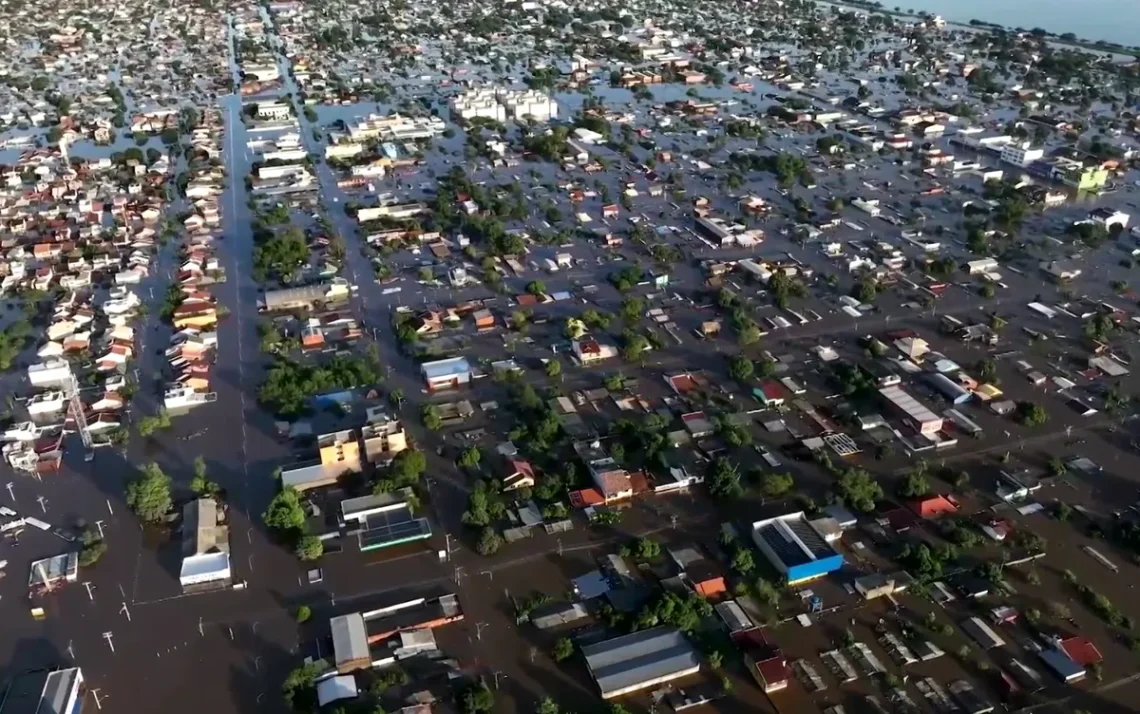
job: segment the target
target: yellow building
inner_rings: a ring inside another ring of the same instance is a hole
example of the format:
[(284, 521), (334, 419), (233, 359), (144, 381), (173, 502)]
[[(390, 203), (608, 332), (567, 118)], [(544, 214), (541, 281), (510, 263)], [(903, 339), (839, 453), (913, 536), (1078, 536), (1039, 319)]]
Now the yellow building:
[(358, 465), (360, 461), (360, 445), (354, 434), (353, 430), (344, 430), (323, 435), (318, 438), (318, 446), (322, 465), (329, 465), (345, 463)]

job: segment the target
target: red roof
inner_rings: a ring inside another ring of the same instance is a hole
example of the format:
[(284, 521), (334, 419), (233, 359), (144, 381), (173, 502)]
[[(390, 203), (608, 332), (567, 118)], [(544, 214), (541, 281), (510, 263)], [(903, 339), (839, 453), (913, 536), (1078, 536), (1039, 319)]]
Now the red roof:
[(572, 506), (576, 508), (583, 508), (593, 506), (602, 505), (605, 503), (605, 499), (597, 489), (589, 488), (569, 492), (569, 499)]
[(911, 509), (918, 515), (924, 518), (929, 518), (937, 516), (956, 512), (958, 508), (957, 504), (949, 497), (942, 495), (938, 495), (922, 499), (917, 500), (910, 503)]
[(791, 674), (786, 659), (780, 654), (761, 661), (757, 661), (755, 666), (759, 677), (763, 680), (765, 691), (773, 691), (787, 687)]
[(1098, 648), (1089, 639), (1081, 636), (1073, 636), (1059, 642), (1059, 646), (1066, 655), (1077, 664), (1086, 667), (1103, 661), (1103, 657)]

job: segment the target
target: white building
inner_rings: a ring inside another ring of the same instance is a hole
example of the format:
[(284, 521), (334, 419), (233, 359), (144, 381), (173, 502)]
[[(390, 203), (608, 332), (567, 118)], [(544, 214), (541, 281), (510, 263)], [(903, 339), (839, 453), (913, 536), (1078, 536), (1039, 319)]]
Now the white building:
[(451, 106), (454, 115), (464, 119), (470, 119), (479, 117), (501, 122), (511, 119), (519, 120), (528, 119), (538, 122), (546, 122), (558, 116), (558, 105), (552, 97), (536, 90), (509, 90), (486, 88), (478, 88), (453, 98)]
[(1039, 148), (1031, 148), (1030, 142), (1023, 142), (1019, 144), (1010, 144), (1002, 147), (1001, 154), (1001, 161), (1023, 167), (1027, 166), (1031, 163), (1044, 157), (1044, 150)]
[(873, 217), (879, 216), (881, 211), (878, 199), (867, 199), (857, 198), (852, 201), (851, 205), (863, 211)]
[(256, 115), (258, 119), (273, 120), (277, 120), (288, 119), (292, 114), (291, 106), (284, 102), (261, 102), (256, 105)]

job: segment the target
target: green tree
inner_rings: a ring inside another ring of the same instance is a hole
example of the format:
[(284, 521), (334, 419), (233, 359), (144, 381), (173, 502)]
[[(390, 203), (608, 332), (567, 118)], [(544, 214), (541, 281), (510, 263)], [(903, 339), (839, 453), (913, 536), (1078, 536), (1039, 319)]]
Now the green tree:
[(899, 486), (899, 496), (903, 498), (919, 498), (927, 495), (930, 491), (930, 485), (925, 476), (920, 473), (912, 472), (906, 476)]
[(746, 575), (754, 569), (755, 563), (751, 549), (745, 546), (736, 548), (731, 562), (731, 566), (734, 571), (742, 575)]
[(481, 451), (477, 446), (472, 446), (462, 452), (458, 460), (459, 465), (466, 468), (473, 469), (477, 467), (481, 460)]
[(657, 560), (661, 555), (661, 543), (652, 538), (648, 537), (643, 537), (636, 540), (633, 553), (634, 557), (639, 561), (648, 562)]
[(442, 428), (443, 424), (439, 409), (436, 405), (426, 404), (421, 408), (421, 415), (424, 426), (431, 431), (437, 431)]
[(308, 534), (301, 537), (298, 542), (296, 548), (296, 554), (299, 559), (303, 561), (313, 561), (318, 559), (323, 555), (324, 547), (323, 541), (316, 535)]
[(1027, 401), (1018, 402), (1017, 411), (1017, 419), (1023, 426), (1030, 427), (1037, 427), (1045, 424), (1048, 420), (1048, 414), (1044, 407), (1033, 402)]
[(143, 522), (156, 523), (162, 521), (172, 508), (172, 503), (169, 478), (155, 462), (144, 465), (139, 477), (128, 484), (126, 490), (126, 500), (129, 507)]
[(729, 368), (729, 373), (732, 378), (740, 382), (746, 382), (751, 379), (754, 373), (755, 367), (752, 361), (746, 357), (741, 355), (736, 357), (731, 360)]
[(160, 409), (156, 414), (146, 416), (140, 419), (137, 425), (137, 429), (140, 435), (145, 438), (149, 437), (159, 430), (165, 430), (171, 428), (172, 424), (168, 412), (164, 409)]
[(774, 499), (781, 498), (791, 491), (794, 485), (793, 477), (790, 474), (782, 472), (765, 472), (760, 479), (760, 490), (764, 497)]
[(715, 460), (712, 467), (712, 475), (708, 482), (708, 488), (711, 495), (721, 499), (731, 499), (738, 498), (743, 494), (744, 490), (737, 467), (726, 458), (720, 457)]
[(204, 458), (201, 455), (195, 458), (193, 465), (193, 475), (190, 484), (190, 489), (196, 496), (203, 497), (211, 497), (220, 492), (220, 485), (209, 480), (208, 475), (208, 468)]
[(556, 359), (551, 359), (545, 363), (545, 373), (550, 378), (557, 378), (562, 372), (561, 362)]
[(864, 469), (851, 468), (844, 471), (837, 484), (840, 496), (846, 504), (857, 511), (870, 512), (874, 510), (877, 501), (883, 497), (883, 491), (878, 482)]
[(498, 531), (490, 527), (485, 527), (481, 533), (477, 545), (477, 552), (484, 556), (494, 555), (503, 546), (503, 540)]
[(555, 642), (552, 653), (553, 659), (557, 662), (562, 662), (574, 655), (574, 646), (570, 638), (562, 637)]
[(541, 296), (546, 294), (547, 290), (545, 285), (542, 281), (534, 280), (527, 284), (525, 288), (527, 293), (536, 296)]
[(461, 700), (461, 706), (462, 714), (488, 714), (494, 710), (494, 695), (485, 683), (479, 682), (468, 689), (464, 694)]
[(302, 605), (297, 608), (296, 617), (296, 621), (299, 625), (310, 620), (312, 616), (311, 608), (307, 605)]
[(80, 543), (81, 547), (78, 558), (79, 565), (82, 567), (89, 567), (94, 565), (105, 553), (107, 549), (106, 543), (99, 535), (97, 531), (89, 528), (83, 532)]
[(639, 322), (645, 310), (645, 302), (642, 298), (634, 296), (628, 296), (622, 299), (620, 312), (622, 319), (628, 324), (632, 325)]
[(305, 512), (302, 506), (300, 494), (293, 487), (285, 487), (272, 499), (263, 515), (263, 522), (270, 528), (280, 531), (291, 531), (304, 529), (306, 517)]

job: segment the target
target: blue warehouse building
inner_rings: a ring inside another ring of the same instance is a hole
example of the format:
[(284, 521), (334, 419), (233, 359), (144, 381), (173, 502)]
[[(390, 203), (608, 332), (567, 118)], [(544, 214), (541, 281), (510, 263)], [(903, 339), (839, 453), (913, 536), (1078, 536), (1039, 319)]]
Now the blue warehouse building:
[(840, 569), (844, 562), (842, 554), (838, 553), (805, 517), (802, 511), (755, 522), (752, 527), (752, 534), (755, 544), (777, 570), (784, 574), (788, 584), (793, 585), (809, 581)]

